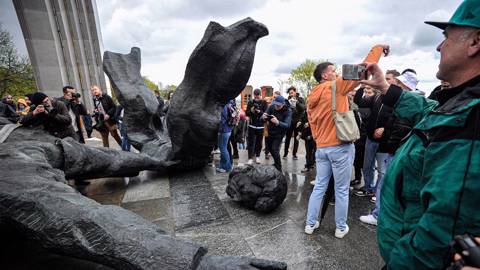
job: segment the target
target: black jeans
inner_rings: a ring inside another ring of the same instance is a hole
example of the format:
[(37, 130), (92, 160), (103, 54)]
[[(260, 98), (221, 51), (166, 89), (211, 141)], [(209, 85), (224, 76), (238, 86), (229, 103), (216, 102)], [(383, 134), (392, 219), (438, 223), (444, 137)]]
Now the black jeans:
[(315, 140), (311, 139), (309, 140), (305, 140), (306, 157), (306, 161), (305, 168), (313, 168), (315, 165), (315, 160), (316, 144)]
[(280, 146), (282, 142), (283, 136), (276, 136), (274, 137), (270, 136), (267, 138), (269, 138), (266, 142), (269, 150), (274, 160), (274, 166), (280, 171), (282, 171), (282, 168), (280, 155), (279, 150), (280, 152)]
[(295, 123), (292, 122), (289, 129), (287, 130), (284, 148), (284, 156), (287, 156), (288, 154), (290, 143), (292, 136), (293, 134), (294, 143), (292, 155), (295, 156), (296, 156), (298, 150), (299, 142), (297, 139), (298, 134), (298, 130)]
[(362, 178), (362, 170), (364, 161), (365, 145), (366, 138), (364, 137), (358, 140), (354, 143), (355, 147), (355, 152), (354, 165), (355, 175), (354, 179), (357, 180), (361, 180)]
[(230, 159), (233, 165), (233, 160), (235, 157), (235, 159), (239, 156), (237, 144), (234, 139), (231, 139), (234, 137), (233, 132), (232, 132), (228, 142), (227, 145), (227, 149)]
[(259, 157), (261, 152), (262, 147), (263, 133), (264, 132), (263, 128), (261, 129), (257, 129), (249, 127), (248, 130), (247, 146), (248, 150), (248, 157), (249, 159), (253, 159), (255, 157)]

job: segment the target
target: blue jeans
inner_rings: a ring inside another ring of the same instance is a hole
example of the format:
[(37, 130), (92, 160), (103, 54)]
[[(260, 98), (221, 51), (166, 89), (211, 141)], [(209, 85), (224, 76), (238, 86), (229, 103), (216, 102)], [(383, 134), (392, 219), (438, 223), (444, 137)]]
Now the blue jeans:
[(227, 148), (231, 132), (227, 132), (229, 133), (219, 133), (218, 140), (218, 146), (220, 150), (220, 164), (219, 168), (223, 169), (229, 172), (232, 168), (232, 164)]
[[(380, 210), (381, 190), (383, 185), (384, 175), (382, 177), (378, 179), (377, 183), (376, 194), (376, 198), (375, 207), (372, 211), (372, 214), (377, 220)], [(387, 170), (388, 166), (395, 156), (388, 154), (388, 156), (384, 163), (381, 166), (385, 168), (385, 173)]]
[(128, 137), (126, 133), (125, 127), (122, 121), (119, 121), (119, 127), (121, 138), (121, 146), (123, 151), (129, 151), (131, 150), (131, 146), (128, 140)]
[(389, 154), (387, 153), (377, 153), (378, 148), (379, 144), (367, 138), (366, 140), (365, 149), (363, 168), (363, 173), (364, 177), (365, 187), (364, 186), (365, 191), (372, 192), (372, 193), (376, 191), (376, 185), (373, 184), (374, 180), (375, 165), (375, 161), (377, 161), (378, 167), (378, 180), (384, 177), (386, 169), (385, 163), (388, 158)]
[(344, 144), (336, 146), (326, 147), (317, 149), (315, 154), (316, 160), (316, 175), (315, 184), (309, 200), (306, 225), (314, 225), (318, 219), (320, 210), (322, 207), (322, 203), (332, 172), (334, 177), (335, 199), (335, 218), (336, 228), (342, 230), (346, 228), (346, 223), (348, 211), (349, 195), (349, 186), (352, 175), (352, 169), (355, 153), (355, 148), (353, 144)]

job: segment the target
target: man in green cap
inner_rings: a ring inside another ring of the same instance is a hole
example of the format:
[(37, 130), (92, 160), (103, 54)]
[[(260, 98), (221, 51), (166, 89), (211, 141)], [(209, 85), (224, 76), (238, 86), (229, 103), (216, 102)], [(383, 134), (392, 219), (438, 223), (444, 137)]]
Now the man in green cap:
[(467, 0), (460, 5), (449, 22), (425, 22), (444, 30), (445, 39), (437, 48), (441, 56), (437, 78), (450, 83), (452, 87), (438, 92), (438, 101), (434, 101), (413, 93), (403, 91), (397, 86), (388, 84), (381, 69), (375, 63), (367, 66), (374, 78), (361, 82), (380, 90), (384, 94), (383, 103), (394, 108), (395, 115), (411, 123), (414, 127), (390, 164), (384, 179), (382, 191), (381, 212), (379, 216), (377, 236), (381, 254), (389, 269), (445, 269), (453, 258), (448, 244), (456, 235), (468, 233), (480, 237), (480, 0)]

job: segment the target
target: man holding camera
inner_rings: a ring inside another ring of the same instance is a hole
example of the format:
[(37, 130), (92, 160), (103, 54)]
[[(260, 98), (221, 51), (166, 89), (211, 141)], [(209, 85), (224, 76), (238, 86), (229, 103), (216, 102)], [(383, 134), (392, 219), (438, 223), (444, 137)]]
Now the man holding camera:
[(292, 113), (291, 109), (288, 103), (284, 97), (280, 95), (275, 98), (261, 118), (269, 123), (268, 128), (268, 140), (266, 140), (266, 146), (269, 150), (274, 160), (274, 165), (280, 172), (282, 169), (280, 154), (280, 146), (284, 136), (289, 128), (291, 123)]
[[(335, 237), (342, 238), (349, 232), (349, 228), (346, 223), (348, 211), (349, 193), (349, 186), (351, 177), (355, 151), (354, 146), (352, 142), (343, 142), (338, 139), (336, 127), (333, 116), (333, 104), (332, 99), (336, 98), (336, 112), (345, 112), (349, 111), (349, 99), (348, 94), (354, 90), (359, 84), (359, 81), (351, 80), (347, 80), (337, 77), (335, 66), (329, 62), (319, 63), (314, 72), (314, 76), (319, 84), (313, 88), (308, 98), (307, 104), (307, 112), (312, 134), (316, 142), (317, 149), (315, 154), (316, 158), (316, 173), (315, 185), (309, 200), (305, 231), (306, 234), (312, 234), (315, 229), (319, 227), (319, 214), (323, 198), (331, 176), (333, 175), (335, 183), (335, 220), (336, 226)], [(376, 45), (371, 50), (364, 62), (378, 62), (381, 56), (382, 52), (387, 55), (389, 51), (389, 45)], [(335, 83), (337, 95), (333, 96), (333, 87)]]
[(82, 116), (87, 114), (87, 111), (85, 107), (81, 102), (81, 94), (77, 93), (75, 88), (71, 86), (66, 86), (62, 89), (64, 95), (56, 100), (63, 102), (66, 106), (69, 114), (72, 120), (72, 125), (74, 130), (77, 134), (80, 143), (85, 143), (82, 130), (81, 120), (80, 120)]
[(91, 92), (93, 97), (94, 109), (94, 113), (93, 117), (95, 118), (96, 124), (92, 127), (101, 133), (103, 145), (105, 147), (109, 147), (109, 134), (113, 135), (112, 136), (119, 145), (120, 147), (122, 144), (121, 139), (118, 133), (118, 128), (117, 123), (115, 118), (116, 110), (116, 106), (112, 98), (108, 95), (103, 93), (101, 89), (95, 85), (91, 87)]
[(247, 144), (248, 150), (248, 164), (253, 164), (253, 160), (254, 156), (257, 164), (260, 163), (260, 153), (262, 148), (262, 144), (264, 129), (264, 122), (262, 119), (263, 114), (267, 109), (267, 105), (266, 101), (262, 99), (261, 92), (260, 88), (253, 91), (253, 99), (248, 102), (246, 110), (246, 114), (249, 118), (248, 133), (248, 140)]
[(28, 114), (21, 119), (20, 122), (23, 126), (29, 126), (34, 127), (43, 126), (44, 129), (52, 135), (61, 138), (70, 137), (77, 139), (76, 134), (71, 123), (72, 121), (67, 108), (64, 103), (55, 100), (51, 100), (47, 95), (41, 92), (37, 92), (32, 95), (31, 101), (32, 105)]
[(305, 102), (303, 98), (298, 94), (295, 87), (292, 86), (287, 89), (288, 97), (288, 101), (290, 105), (292, 112), (292, 119), (289, 130), (287, 131), (286, 136), (284, 148), (284, 153), (283, 158), (286, 158), (288, 154), (290, 142), (293, 135), (294, 144), (292, 154), (293, 159), (296, 160), (298, 159), (296, 155), (299, 146), (298, 133), (299, 128), (297, 126), (303, 113), (305, 110)]
[(449, 243), (457, 235), (470, 234), (476, 236), (480, 235), (479, 194), (480, 188), (480, 14), (480, 0), (466, 0), (456, 10), (449, 22), (426, 22), (443, 30), (445, 37), (436, 50), (440, 52), (440, 61), (436, 78), (450, 82), (451, 87), (437, 92), (437, 102), (387, 83), (381, 70), (376, 64), (368, 64), (368, 69), (373, 75), (373, 80), (362, 81), (380, 90), (384, 95), (383, 102), (394, 108), (396, 116), (414, 123), (414, 127), (404, 143), (398, 150), (385, 175), (382, 191), (381, 211), (379, 215), (377, 236), (380, 252), (389, 269), (445, 269), (452, 259)]

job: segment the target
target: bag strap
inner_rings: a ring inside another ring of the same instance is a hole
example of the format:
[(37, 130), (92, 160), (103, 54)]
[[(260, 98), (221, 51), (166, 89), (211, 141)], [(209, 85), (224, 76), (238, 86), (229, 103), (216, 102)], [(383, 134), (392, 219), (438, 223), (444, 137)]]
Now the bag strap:
[(333, 111), (335, 114), (336, 110), (336, 81), (335, 79), (332, 83), (332, 105)]

